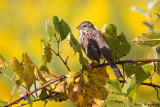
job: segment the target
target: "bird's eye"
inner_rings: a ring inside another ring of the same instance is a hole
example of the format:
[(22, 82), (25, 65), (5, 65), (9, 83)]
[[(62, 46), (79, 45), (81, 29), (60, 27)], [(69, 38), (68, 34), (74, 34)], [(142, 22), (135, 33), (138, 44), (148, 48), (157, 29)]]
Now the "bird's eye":
[(85, 27), (86, 27), (86, 25), (82, 26)]

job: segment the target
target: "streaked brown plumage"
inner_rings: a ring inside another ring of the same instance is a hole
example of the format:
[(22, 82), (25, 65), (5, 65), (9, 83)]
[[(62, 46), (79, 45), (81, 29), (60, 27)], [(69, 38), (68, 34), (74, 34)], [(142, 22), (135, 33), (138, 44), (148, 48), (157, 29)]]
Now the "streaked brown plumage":
[(102, 33), (94, 28), (93, 24), (88, 21), (85, 21), (81, 23), (77, 28), (79, 29), (80, 33), (79, 41), (82, 47), (86, 54), (91, 60), (96, 60), (99, 64), (100, 62), (99, 58), (100, 59), (101, 58), (107, 61), (111, 67), (115, 75), (118, 79), (121, 77), (122, 77), (122, 75), (119, 70), (115, 63), (114, 62), (112, 55), (112, 53), (108, 44)]

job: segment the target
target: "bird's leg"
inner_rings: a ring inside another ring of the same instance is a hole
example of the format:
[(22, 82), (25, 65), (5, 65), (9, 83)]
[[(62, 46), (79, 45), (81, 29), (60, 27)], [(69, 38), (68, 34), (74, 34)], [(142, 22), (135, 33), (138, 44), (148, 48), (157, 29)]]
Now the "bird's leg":
[(103, 65), (107, 65), (105, 63), (105, 61), (104, 59)]
[(94, 62), (94, 59), (90, 65), (89, 63), (89, 68), (92, 70), (93, 69), (92, 66)]

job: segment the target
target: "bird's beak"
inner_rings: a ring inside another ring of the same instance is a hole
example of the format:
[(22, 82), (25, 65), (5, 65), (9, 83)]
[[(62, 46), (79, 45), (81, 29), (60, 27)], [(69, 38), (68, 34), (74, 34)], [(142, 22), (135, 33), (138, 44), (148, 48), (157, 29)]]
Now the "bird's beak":
[(80, 29), (80, 26), (78, 26), (77, 29)]

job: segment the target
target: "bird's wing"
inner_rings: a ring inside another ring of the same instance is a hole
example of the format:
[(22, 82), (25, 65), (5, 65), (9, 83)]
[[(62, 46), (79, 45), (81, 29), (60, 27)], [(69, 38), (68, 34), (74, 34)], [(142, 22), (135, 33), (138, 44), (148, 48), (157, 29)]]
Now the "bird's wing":
[(98, 47), (98, 43), (93, 39), (92, 40), (91, 35), (86, 35), (81, 45), (82, 45), (83, 48), (88, 57), (92, 60), (96, 60), (99, 64), (100, 63), (100, 59), (99, 61), (100, 56), (100, 52)]
[(98, 45), (100, 50), (101, 56), (101, 57), (107, 61), (109, 63), (113, 63), (113, 59), (111, 50), (105, 38), (101, 32), (97, 30), (96, 32), (97, 36), (95, 36), (95, 38), (98, 42), (99, 40)]

